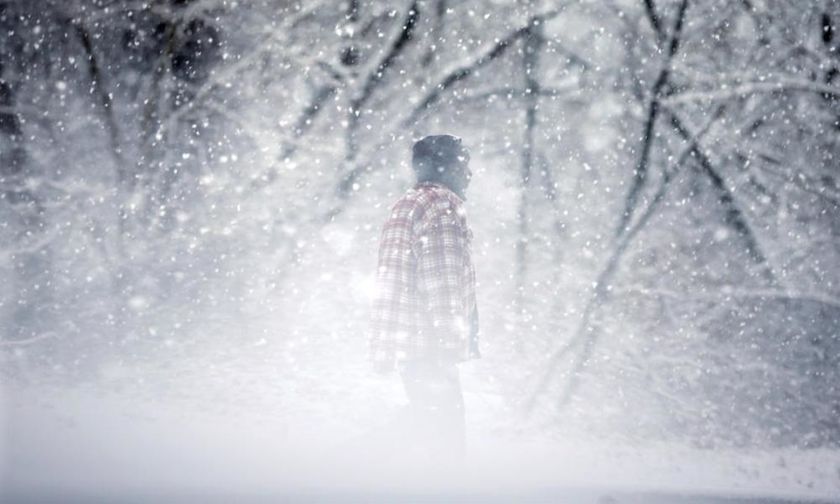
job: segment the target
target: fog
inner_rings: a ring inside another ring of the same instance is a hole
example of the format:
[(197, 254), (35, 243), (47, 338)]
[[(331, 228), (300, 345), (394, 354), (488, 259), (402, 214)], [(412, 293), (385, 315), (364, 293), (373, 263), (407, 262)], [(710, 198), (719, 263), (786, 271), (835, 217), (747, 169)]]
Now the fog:
[[(0, 501), (259, 501), (308, 502), (828, 502), (840, 498), (840, 124), (840, 6), (837, 2), (641, 0), (535, 1), (497, 0), (252, 0), (0, 0)], [(367, 357), (381, 233), (392, 206), (414, 183), (411, 148), (420, 137), (444, 133), (458, 136), (469, 150), (473, 176), (464, 202), (472, 239), (482, 359), (459, 364), (466, 418), (465, 460), (429, 458), (420, 441), (390, 431), (409, 403), (399, 375), (376, 373)]]

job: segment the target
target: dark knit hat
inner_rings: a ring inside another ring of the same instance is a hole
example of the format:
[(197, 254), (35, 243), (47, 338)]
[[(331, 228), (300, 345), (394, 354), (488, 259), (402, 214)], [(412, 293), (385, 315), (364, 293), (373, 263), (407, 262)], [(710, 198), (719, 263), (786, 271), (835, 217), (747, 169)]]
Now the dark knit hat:
[(469, 159), (469, 152), (462, 144), (461, 139), (451, 135), (431, 135), (423, 138), (415, 143), (412, 150), (414, 168), (418, 173), (425, 172), (436, 172), (440, 173)]

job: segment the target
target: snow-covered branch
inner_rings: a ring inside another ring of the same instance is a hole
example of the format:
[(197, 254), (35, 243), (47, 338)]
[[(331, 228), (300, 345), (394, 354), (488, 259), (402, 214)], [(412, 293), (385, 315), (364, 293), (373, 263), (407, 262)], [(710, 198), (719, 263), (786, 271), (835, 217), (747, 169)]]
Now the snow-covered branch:
[(416, 105), (402, 122), (403, 127), (411, 127), (422, 115), (442, 98), (445, 92), (459, 82), (475, 74), (483, 68), (506, 53), (514, 43), (527, 35), (532, 26), (552, 20), (562, 13), (567, 4), (528, 18), (526, 24), (498, 39), (491, 45), (465, 61), (455, 65), (447, 70), (430, 85), (428, 91), (412, 100)]
[[(671, 31), (667, 34), (668, 46), (662, 58), (659, 71), (648, 94), (646, 107), (647, 111), (642, 127), (641, 144), (638, 157), (632, 173), (630, 186), (627, 192), (623, 211), (619, 217), (619, 221), (616, 227), (615, 235), (618, 240), (626, 231), (636, 209), (639, 197), (644, 189), (648, 175), (651, 152), (654, 146), (655, 134), (661, 103), (663, 91), (667, 88), (671, 75), (671, 63), (679, 49), (686, 12), (688, 8), (688, 1), (684, 0), (680, 3)], [(665, 40), (652, 2), (646, 2), (647, 12), (659, 38)]]
[(770, 77), (771, 82), (752, 82), (729, 85), (723, 84), (717, 89), (705, 91), (685, 91), (670, 96), (661, 100), (665, 104), (671, 106), (696, 102), (713, 102), (745, 97), (750, 95), (788, 91), (812, 93), (825, 95), (840, 100), (840, 87), (793, 77), (780, 77), (776, 78)]
[(840, 309), (840, 298), (826, 293), (778, 289), (725, 287), (715, 291), (702, 291), (682, 292), (660, 288), (630, 287), (621, 287), (613, 289), (615, 295), (631, 295), (654, 296), (689, 301), (711, 301), (722, 304), (731, 303), (739, 299), (782, 300), (809, 302), (816, 303), (834, 308)]
[(691, 143), (694, 156), (698, 159), (701, 170), (710, 180), (718, 195), (718, 200), (725, 210), (725, 218), (728, 225), (743, 239), (751, 258), (759, 265), (763, 267), (763, 272), (768, 281), (772, 283), (777, 282), (777, 277), (757, 233), (734, 193), (729, 187), (724, 177), (714, 165), (711, 160), (697, 140), (697, 136), (691, 133), (680, 117), (669, 107), (663, 108), (670, 117), (672, 126), (682, 138)]
[(686, 146), (678, 157), (674, 166), (666, 169), (660, 181), (659, 187), (655, 194), (639, 216), (616, 241), (596, 279), (573, 337), (551, 353), (546, 366), (524, 404), (526, 412), (530, 412), (549, 385), (560, 364), (568, 353), (576, 347), (580, 347), (579, 355), (572, 362), (568, 380), (562, 388), (557, 404), (562, 408), (566, 405), (579, 384), (579, 374), (588, 362), (599, 337), (598, 329), (593, 321), (595, 315), (612, 294), (613, 288), (612, 284), (624, 257), (630, 246), (641, 231), (645, 228), (664, 200), (674, 177), (693, 154), (702, 137), (708, 132), (713, 122), (720, 118), (720, 109), (708, 119), (703, 128), (686, 139)]
[(31, 345), (44, 340), (57, 338), (58, 334), (54, 332), (47, 332), (29, 338), (17, 340), (0, 340), (0, 348), (7, 347), (21, 347)]

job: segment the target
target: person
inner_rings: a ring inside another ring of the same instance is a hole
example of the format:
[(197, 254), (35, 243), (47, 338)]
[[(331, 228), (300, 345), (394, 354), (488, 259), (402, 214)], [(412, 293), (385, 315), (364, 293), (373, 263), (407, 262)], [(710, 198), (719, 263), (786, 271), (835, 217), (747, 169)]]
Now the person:
[(435, 135), (423, 138), (412, 146), (412, 164), (417, 181), (392, 207), (381, 234), (377, 275), (377, 293), (373, 308), (373, 330), (370, 342), (371, 357), (375, 368), (381, 372), (399, 371), (409, 403), (405, 413), (407, 443), (423, 447), (427, 455), (463, 457), (465, 451), (465, 423), (463, 398), (457, 364), (480, 357), (478, 342), (478, 313), (475, 294), (475, 272), (470, 252), (472, 233), (467, 224), (464, 204), (472, 173), (469, 167), (469, 152), (460, 139), (450, 135)]

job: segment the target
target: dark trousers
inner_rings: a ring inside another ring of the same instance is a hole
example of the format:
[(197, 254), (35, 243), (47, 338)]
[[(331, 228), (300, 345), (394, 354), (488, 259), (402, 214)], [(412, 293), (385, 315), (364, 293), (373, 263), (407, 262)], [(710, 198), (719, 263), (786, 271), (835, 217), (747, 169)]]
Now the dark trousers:
[(431, 361), (410, 361), (402, 364), (401, 375), (409, 402), (408, 414), (411, 427), (412, 442), (416, 443), (429, 455), (435, 458), (451, 459), (455, 461), (462, 459), (465, 453), (465, 428), (464, 405), (457, 365), (453, 363), (439, 363)]

